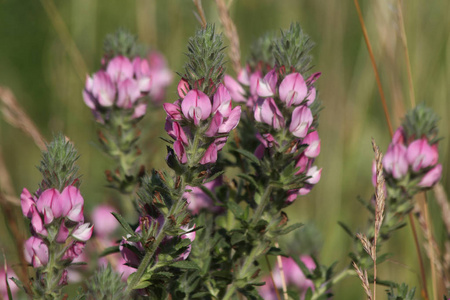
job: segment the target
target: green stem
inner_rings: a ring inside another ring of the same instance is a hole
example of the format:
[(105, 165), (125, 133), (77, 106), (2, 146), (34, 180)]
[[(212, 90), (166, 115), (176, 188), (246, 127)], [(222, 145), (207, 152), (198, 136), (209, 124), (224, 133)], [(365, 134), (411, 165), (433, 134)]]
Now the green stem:
[(348, 276), (353, 275), (355, 275), (355, 271), (351, 269), (347, 268), (327, 282), (321, 285), (321, 287), (315, 291), (311, 299), (312, 300), (317, 300), (321, 296), (334, 285), (338, 283), (340, 281)]
[(258, 222), (262, 215), (266, 207), (270, 200), (270, 195), (272, 191), (273, 187), (269, 184), (266, 189), (260, 200), (260, 202), (256, 210), (255, 211), (251, 221), (250, 226), (254, 226)]
[[(257, 245), (253, 247), (253, 248), (248, 256), (246, 256), (242, 266), (239, 271), (237, 278), (238, 279), (242, 278), (248, 271), (252, 265), (258, 258), (258, 257), (262, 252), (265, 248), (266, 245), (260, 240), (259, 240)], [(253, 215), (252, 220), (249, 227), (253, 227), (260, 219), (266, 207), (270, 200), (270, 196), (273, 188), (270, 184), (266, 187), (265, 191), (260, 200), (260, 202)], [(235, 282), (232, 282), (231, 286), (228, 289), (226, 293), (223, 298), (223, 300), (226, 300), (231, 298), (236, 290)]]
[[(180, 196), (176, 203), (171, 206), (166, 216), (165, 217), (164, 224), (160, 231), (157, 235), (149, 250), (144, 257), (131, 281), (128, 285), (126, 291), (128, 294), (131, 293), (134, 288), (139, 282), (142, 277), (150, 264), (152, 258), (158, 247), (166, 235), (166, 231), (168, 224), (170, 224), (169, 216), (173, 215), (175, 211), (179, 209), (179, 205), (183, 202), (183, 196)], [(180, 190), (184, 190), (186, 184), (183, 183)]]

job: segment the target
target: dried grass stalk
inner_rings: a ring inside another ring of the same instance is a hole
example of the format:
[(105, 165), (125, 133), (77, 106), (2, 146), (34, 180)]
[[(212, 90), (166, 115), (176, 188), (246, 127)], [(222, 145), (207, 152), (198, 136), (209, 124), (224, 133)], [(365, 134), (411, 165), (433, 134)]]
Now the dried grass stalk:
[(202, 5), (201, 0), (193, 0), (193, 2), (197, 9), (198, 13), (198, 15), (195, 11), (194, 14), (199, 22), (201, 24), (202, 28), (206, 28), (207, 23), (206, 20), (204, 12)]
[(366, 293), (367, 297), (368, 300), (373, 300), (372, 295), (369, 284), (368, 279), (367, 271), (365, 269), (364, 272), (359, 268), (355, 262), (353, 262), (353, 267), (355, 268), (356, 272), (362, 283), (362, 285)]
[(45, 140), (42, 135), (39, 131), (34, 123), (28, 116), (23, 109), (19, 104), (11, 90), (5, 87), (0, 86), (0, 90), (1, 110), (5, 120), (11, 125), (21, 130), (26, 134), (30, 136), (38, 147), (43, 151), (46, 149), (46, 145)]
[(226, 35), (230, 42), (230, 57), (232, 64), (233, 69), (237, 75), (240, 72), (241, 68), (240, 45), (239, 38), (236, 27), (230, 16), (227, 6), (224, 0), (216, 0), (217, 5), (220, 19), (225, 31), (225, 35)]

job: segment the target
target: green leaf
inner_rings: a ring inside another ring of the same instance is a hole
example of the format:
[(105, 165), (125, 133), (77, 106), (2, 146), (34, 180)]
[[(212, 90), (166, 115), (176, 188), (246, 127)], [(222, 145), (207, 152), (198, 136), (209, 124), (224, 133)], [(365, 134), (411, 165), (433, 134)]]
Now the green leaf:
[(300, 223), (296, 223), (296, 224), (291, 225), (284, 229), (280, 231), (278, 231), (279, 236), (280, 235), (284, 235), (290, 233), (290, 232), (299, 228), (303, 226), (305, 224)]
[(99, 256), (102, 257), (106, 256), (110, 254), (116, 253), (120, 251), (119, 248), (119, 246), (111, 246), (113, 247), (109, 247), (104, 250)]
[(354, 239), (355, 237), (354, 233), (351, 230), (346, 224), (340, 221), (338, 221), (338, 223), (351, 238)]
[(132, 229), (131, 227), (125, 220), (122, 216), (114, 212), (112, 212), (112, 215), (116, 218), (123, 228), (127, 233), (133, 236), (135, 235), (135, 233)]
[(252, 153), (246, 150), (242, 149), (234, 149), (230, 151), (236, 152), (242, 155), (250, 160), (250, 161), (254, 163), (258, 166), (260, 165), (260, 160)]
[(204, 184), (210, 182), (214, 180), (221, 175), (225, 173), (225, 171), (221, 171), (217, 172), (208, 178), (204, 181)]
[(246, 174), (241, 173), (243, 174), (238, 174), (237, 176), (245, 180), (246, 180), (253, 185), (256, 189), (261, 190), (259, 186), (253, 177), (250, 176)]
[(238, 219), (242, 219), (243, 215), (244, 215), (244, 211), (243, 210), (238, 204), (233, 201), (228, 201), (227, 204), (227, 206), (236, 217)]
[(188, 269), (199, 270), (199, 269), (198, 265), (191, 261), (177, 261), (173, 263), (172, 262), (171, 267), (174, 267), (182, 269)]

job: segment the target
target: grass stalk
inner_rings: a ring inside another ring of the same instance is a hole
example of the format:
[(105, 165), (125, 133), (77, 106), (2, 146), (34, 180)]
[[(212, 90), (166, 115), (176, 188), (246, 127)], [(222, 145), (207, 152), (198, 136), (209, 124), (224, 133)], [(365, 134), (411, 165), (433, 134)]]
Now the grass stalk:
[(281, 298), (278, 289), (276, 287), (275, 281), (273, 276), (273, 272), (268, 258), (268, 255), (265, 255), (265, 259), (268, 267), (271, 280), (273, 287), (274, 287), (277, 298), (277, 300), (281, 300)]
[[(283, 294), (283, 298), (284, 300), (288, 300), (287, 286), (285, 276), (282, 260), (280, 255), (277, 256), (277, 261), (280, 273), (281, 280), (282, 284)], [(275, 242), (275, 245), (278, 249), (279, 247), (279, 246), (278, 242)]]
[(203, 29), (205, 29), (207, 24), (204, 12), (202, 5), (201, 0), (193, 0), (193, 2), (197, 9), (198, 13), (198, 14), (194, 12), (194, 13), (201, 25)]
[(383, 89), (382, 88), (381, 82), (378, 71), (373, 53), (372, 48), (365, 25), (361, 10), (359, 5), (358, 0), (354, 0), (354, 2), (358, 15), (366, 45), (367, 46), (370, 58), (374, 71), (378, 88), (380, 95), (386, 120), (391, 137), (393, 136), (393, 130), (387, 105)]

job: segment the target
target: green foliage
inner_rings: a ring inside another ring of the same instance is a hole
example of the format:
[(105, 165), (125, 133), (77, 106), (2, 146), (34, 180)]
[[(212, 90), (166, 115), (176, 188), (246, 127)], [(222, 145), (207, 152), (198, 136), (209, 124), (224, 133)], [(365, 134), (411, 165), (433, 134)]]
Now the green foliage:
[(215, 25), (208, 24), (206, 28), (197, 30), (195, 36), (190, 38), (188, 42), (188, 51), (186, 54), (188, 61), (184, 66), (185, 72), (184, 78), (187, 80), (191, 87), (202, 91), (209, 96), (211, 96), (215, 89), (215, 85), (222, 81), (225, 71), (225, 58), (222, 34), (217, 34), (215, 31)]
[(408, 285), (404, 283), (400, 284), (402, 285), (395, 284), (395, 286), (391, 286), (390, 288), (391, 289), (386, 291), (388, 296), (388, 300), (413, 300), (414, 298), (415, 291), (415, 287), (409, 289)]
[(144, 56), (146, 51), (145, 47), (138, 44), (136, 36), (132, 34), (127, 30), (123, 28), (119, 28), (115, 33), (107, 35), (104, 41), (104, 51), (105, 59), (108, 61), (114, 57), (119, 55), (127, 57), (131, 59), (137, 56)]
[(427, 137), (431, 144), (437, 142), (438, 138), (438, 130), (437, 123), (439, 119), (438, 115), (430, 108), (428, 107), (422, 102), (408, 112), (405, 117), (402, 124), (407, 140), (414, 139), (419, 139), (423, 137)]
[(273, 54), (275, 48), (276, 36), (275, 32), (268, 32), (253, 42), (250, 49), (250, 58), (248, 59), (248, 63), (252, 71), (253, 70), (260, 69), (265, 72), (268, 69), (272, 69), (275, 65), (275, 58)]
[(110, 265), (106, 266), (108, 267), (98, 270), (87, 282), (87, 291), (79, 291), (79, 296), (78, 294), (77, 300), (124, 300), (128, 299), (128, 298), (125, 292), (126, 284), (121, 279), (122, 276), (113, 271)]
[(312, 60), (312, 56), (308, 53), (314, 48), (314, 43), (310, 40), (309, 36), (305, 34), (298, 23), (292, 23), (289, 29), (281, 32), (281, 38), (277, 41), (274, 54), (276, 59), (277, 65), (280, 67), (284, 66), (287, 69), (292, 69), (304, 75), (311, 68), (310, 64)]
[(80, 183), (78, 174), (77, 173), (79, 168), (76, 164), (76, 162), (79, 157), (75, 148), (71, 142), (61, 133), (59, 132), (47, 146), (47, 151), (42, 151), (42, 158), (39, 166), (37, 166), (43, 177), (41, 184), (39, 186), (42, 191), (49, 188), (55, 188), (61, 191), (67, 186), (74, 185), (78, 187)]

